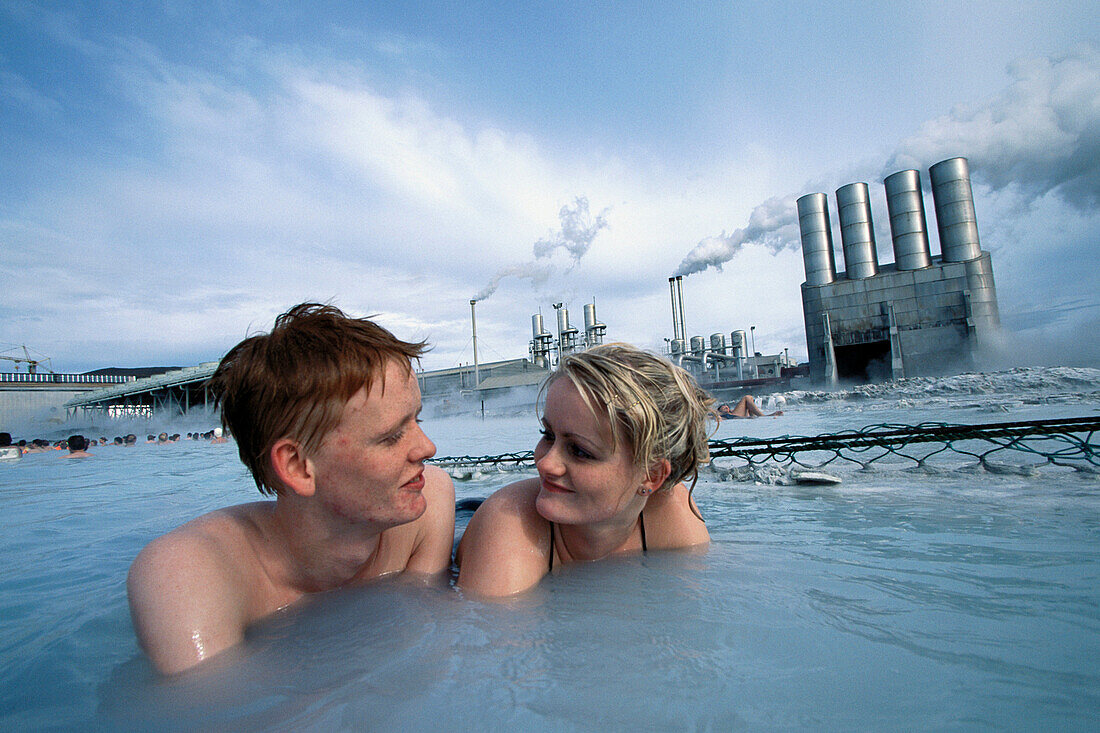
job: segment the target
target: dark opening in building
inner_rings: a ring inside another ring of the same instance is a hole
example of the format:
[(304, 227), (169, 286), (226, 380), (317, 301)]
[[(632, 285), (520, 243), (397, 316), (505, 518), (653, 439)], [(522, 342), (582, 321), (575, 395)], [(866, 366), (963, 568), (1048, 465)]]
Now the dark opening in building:
[(892, 378), (890, 342), (886, 341), (874, 341), (846, 346), (836, 346), (835, 350), (838, 378), (842, 380), (859, 382), (882, 381)]

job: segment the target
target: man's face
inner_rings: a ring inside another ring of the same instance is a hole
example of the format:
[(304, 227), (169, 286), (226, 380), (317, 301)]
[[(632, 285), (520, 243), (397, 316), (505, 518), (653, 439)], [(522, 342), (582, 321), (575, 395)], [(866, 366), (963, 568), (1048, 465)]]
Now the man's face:
[(386, 365), (384, 391), (381, 379), (375, 379), (369, 392), (361, 388), (347, 402), (337, 426), (324, 437), (316, 454), (311, 457), (315, 478), (316, 495), (335, 516), (353, 523), (370, 523), (385, 527), (397, 526), (419, 518), (425, 510), (423, 462), (435, 454), (435, 446), (421, 430), (418, 418), (421, 408), (420, 390), (414, 373), (404, 364), (391, 360)]

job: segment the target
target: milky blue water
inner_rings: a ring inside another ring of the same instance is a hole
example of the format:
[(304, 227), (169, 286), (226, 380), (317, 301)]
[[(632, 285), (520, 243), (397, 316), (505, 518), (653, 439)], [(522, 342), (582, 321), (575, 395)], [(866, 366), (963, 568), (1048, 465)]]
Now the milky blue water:
[[(0, 467), (0, 727), (6, 730), (61, 728), (306, 730), (511, 729), (594, 730), (857, 729), (1098, 729), (1100, 718), (1100, 483), (1094, 475), (1053, 468), (1028, 476), (974, 471), (961, 464), (934, 474), (838, 467), (839, 486), (762, 485), (705, 479), (695, 492), (714, 541), (706, 552), (657, 553), (566, 568), (520, 599), (492, 604), (466, 598), (446, 581), (433, 585), (396, 579), (315, 596), (257, 625), (244, 644), (175, 679), (159, 680), (139, 653), (130, 628), (124, 584), (128, 563), (147, 541), (204, 511), (257, 497), (231, 445), (183, 444), (168, 447), (98, 448), (93, 459), (66, 462), (50, 452)], [(970, 422), (1096, 415), (1100, 400), (1086, 399), (1014, 405), (991, 412), (986, 400), (945, 408), (892, 404), (793, 405), (782, 419), (723, 422), (719, 436), (817, 433), (875, 422), (935, 419)], [(444, 456), (530, 449), (535, 439), (534, 417), (428, 419), (426, 426)], [(459, 496), (483, 496), (516, 476), (492, 475), (458, 485)]]

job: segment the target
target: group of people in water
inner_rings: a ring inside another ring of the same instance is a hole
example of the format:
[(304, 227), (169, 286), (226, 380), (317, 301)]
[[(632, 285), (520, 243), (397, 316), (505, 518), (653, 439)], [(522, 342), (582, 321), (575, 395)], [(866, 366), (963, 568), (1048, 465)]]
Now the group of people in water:
[[(251, 336), (226, 353), (210, 381), (225, 431), (235, 438), (239, 454), (265, 500), (212, 511), (151, 541), (133, 561), (127, 583), (132, 622), (141, 646), (161, 673), (178, 673), (240, 642), (250, 624), (311, 594), (398, 573), (421, 577), (456, 575), (461, 592), (483, 598), (511, 596), (531, 588), (560, 567), (621, 554), (702, 546), (709, 542), (708, 531), (692, 493), (701, 466), (709, 461), (708, 421), (718, 417), (713, 400), (682, 367), (630, 345), (615, 342), (565, 356), (543, 386), (537, 405), (541, 431), (534, 453), (537, 476), (508, 485), (491, 495), (476, 510), (455, 549), (455, 493), (450, 475), (426, 463), (436, 447), (420, 427), (421, 397), (413, 365), (427, 345), (402, 341), (369, 319), (349, 317), (333, 306), (304, 302), (278, 317), (272, 331)], [(728, 409), (747, 418), (761, 412), (749, 398)]]
[[(12, 447), (18, 449), (18, 455), (13, 452), (13, 457), (31, 454), (59, 451), (64, 453), (63, 458), (80, 458), (92, 456), (91, 450), (98, 447), (111, 446), (131, 447), (139, 444), (138, 436), (132, 433), (122, 436), (115, 436), (112, 441), (105, 437), (89, 438), (81, 434), (74, 434), (65, 439), (51, 441), (40, 438), (30, 440), (22, 439), (14, 442), (10, 433), (0, 431), (0, 447)], [(185, 441), (204, 441), (210, 443), (227, 443), (222, 427), (217, 427), (205, 432), (187, 433)], [(165, 445), (177, 443), (184, 439), (179, 433), (169, 434), (162, 431), (159, 435), (149, 434), (143, 443)]]

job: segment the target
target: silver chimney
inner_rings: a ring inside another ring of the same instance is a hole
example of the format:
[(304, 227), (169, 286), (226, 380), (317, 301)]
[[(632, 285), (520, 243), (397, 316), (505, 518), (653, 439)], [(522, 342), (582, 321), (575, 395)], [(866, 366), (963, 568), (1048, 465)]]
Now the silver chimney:
[(981, 255), (968, 161), (965, 157), (957, 157), (938, 162), (929, 169), (943, 262), (961, 262), (975, 259)]
[(797, 199), (797, 207), (807, 285), (814, 286), (825, 285), (836, 280), (836, 272), (827, 197), (824, 193), (811, 193)]
[(874, 276), (878, 271), (878, 263), (868, 188), (867, 184), (862, 182), (848, 184), (836, 190), (836, 194), (847, 279), (862, 279)]
[(892, 242), (897, 270), (915, 270), (931, 266), (931, 259), (920, 174), (917, 170), (905, 170), (894, 173), (884, 179), (892, 236)]
[(669, 277), (672, 306), (673, 328), (674, 335), (670, 350), (674, 354), (681, 354), (686, 352), (687, 340), (684, 315), (683, 311), (682, 276)]

